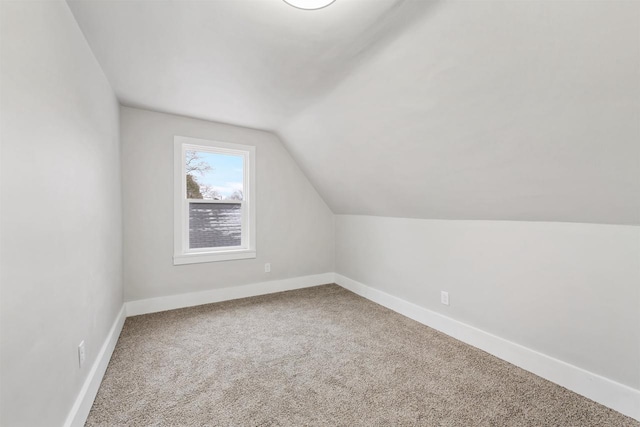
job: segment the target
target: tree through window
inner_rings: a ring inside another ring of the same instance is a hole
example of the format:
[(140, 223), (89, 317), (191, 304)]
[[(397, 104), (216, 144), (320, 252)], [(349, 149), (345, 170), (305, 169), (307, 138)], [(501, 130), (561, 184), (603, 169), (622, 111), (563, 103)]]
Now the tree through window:
[(174, 256), (175, 263), (205, 261), (184, 261), (198, 259), (218, 260), (213, 258), (234, 259), (227, 256), (242, 254), (255, 256), (255, 216), (252, 212), (256, 209), (251, 196), (251, 182), (254, 178), (253, 168), (255, 147), (226, 143), (215, 142), (183, 137), (176, 137), (176, 182), (181, 188), (176, 193), (176, 252)]

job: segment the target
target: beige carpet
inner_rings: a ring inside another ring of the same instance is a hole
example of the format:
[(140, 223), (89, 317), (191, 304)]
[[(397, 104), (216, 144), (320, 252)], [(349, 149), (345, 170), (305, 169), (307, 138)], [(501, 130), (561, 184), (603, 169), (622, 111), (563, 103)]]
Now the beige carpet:
[(121, 335), (87, 422), (88, 426), (451, 426), (640, 426), (638, 422), (487, 354), (357, 296), (335, 285), (313, 288), (128, 318)]

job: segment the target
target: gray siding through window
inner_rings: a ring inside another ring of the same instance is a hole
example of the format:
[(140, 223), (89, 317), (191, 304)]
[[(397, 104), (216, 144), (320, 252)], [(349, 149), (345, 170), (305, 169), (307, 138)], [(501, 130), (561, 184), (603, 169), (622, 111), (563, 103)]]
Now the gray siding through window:
[(189, 203), (189, 248), (196, 248), (223, 247), (241, 245), (241, 203)]

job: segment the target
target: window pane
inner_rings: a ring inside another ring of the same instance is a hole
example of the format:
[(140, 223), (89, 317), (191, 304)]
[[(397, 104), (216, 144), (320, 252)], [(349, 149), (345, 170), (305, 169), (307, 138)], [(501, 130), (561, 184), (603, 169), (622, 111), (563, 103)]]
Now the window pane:
[(191, 202), (189, 205), (189, 245), (191, 249), (200, 248), (235, 246), (241, 246), (241, 203), (213, 203), (199, 202), (195, 203)]
[(243, 167), (244, 162), (242, 156), (213, 153), (202, 151), (185, 151), (186, 193), (188, 199), (223, 200), (243, 200), (244, 187), (243, 180), (244, 176)]

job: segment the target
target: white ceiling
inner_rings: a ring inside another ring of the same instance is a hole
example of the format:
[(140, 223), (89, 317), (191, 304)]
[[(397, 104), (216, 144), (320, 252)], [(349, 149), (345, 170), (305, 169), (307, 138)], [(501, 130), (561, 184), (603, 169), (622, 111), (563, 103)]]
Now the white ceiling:
[(393, 17), (406, 12), (398, 7), (403, 0), (339, 0), (330, 7), (312, 12), (291, 7), (282, 0), (254, 0), (160, 1), (68, 0), (70, 7), (121, 102), (127, 105), (259, 128), (272, 130), (334, 84), (363, 50), (385, 34)]
[(338, 0), (330, 7), (317, 11), (299, 11), (278, 0), (220, 0), (212, 1), (68, 1), (77, 20), (123, 104), (276, 131), (335, 213), (453, 219), (537, 220), (631, 224), (640, 224), (640, 2), (616, 1), (508, 1)]

